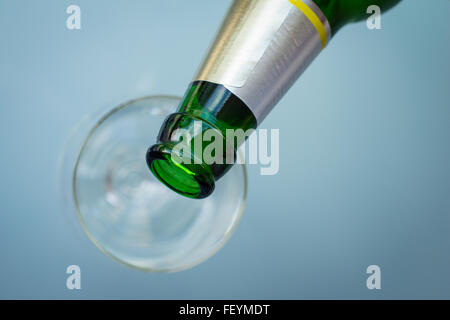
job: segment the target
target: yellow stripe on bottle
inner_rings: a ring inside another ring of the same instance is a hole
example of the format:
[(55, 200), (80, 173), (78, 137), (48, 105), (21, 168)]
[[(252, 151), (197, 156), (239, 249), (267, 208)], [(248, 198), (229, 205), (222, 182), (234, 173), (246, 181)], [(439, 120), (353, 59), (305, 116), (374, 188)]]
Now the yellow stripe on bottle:
[(326, 46), (327, 42), (327, 33), (325, 28), (321, 20), (311, 8), (301, 0), (289, 0), (292, 4), (302, 11), (305, 15), (311, 22), (314, 26), (318, 33), (320, 37), (322, 45), (322, 49)]

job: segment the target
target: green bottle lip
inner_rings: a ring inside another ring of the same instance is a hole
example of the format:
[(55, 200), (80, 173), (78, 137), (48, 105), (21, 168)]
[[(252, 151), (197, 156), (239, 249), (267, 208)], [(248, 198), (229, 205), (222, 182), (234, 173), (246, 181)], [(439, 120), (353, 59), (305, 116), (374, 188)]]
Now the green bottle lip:
[(202, 199), (208, 197), (214, 191), (215, 185), (214, 176), (208, 168), (201, 164), (196, 164), (192, 162), (189, 164), (178, 163), (173, 160), (171, 155), (173, 151), (171, 143), (162, 143), (160, 144), (156, 144), (149, 148), (146, 154), (146, 158), (147, 164), (152, 173), (157, 177), (157, 179), (172, 190), (186, 197), (197, 199)]

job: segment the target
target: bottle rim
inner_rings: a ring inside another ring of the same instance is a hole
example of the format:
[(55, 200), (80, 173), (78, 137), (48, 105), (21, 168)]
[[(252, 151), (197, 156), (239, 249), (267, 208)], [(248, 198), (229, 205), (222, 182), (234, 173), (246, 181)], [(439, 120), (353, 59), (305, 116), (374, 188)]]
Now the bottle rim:
[[(147, 165), (157, 179), (172, 190), (186, 197), (197, 199), (202, 199), (211, 195), (215, 187), (215, 180), (210, 168), (202, 164), (178, 162), (173, 159), (172, 154), (175, 151), (170, 143), (161, 143), (154, 145), (148, 149), (146, 156)], [(183, 158), (189, 157), (189, 155), (183, 155)]]

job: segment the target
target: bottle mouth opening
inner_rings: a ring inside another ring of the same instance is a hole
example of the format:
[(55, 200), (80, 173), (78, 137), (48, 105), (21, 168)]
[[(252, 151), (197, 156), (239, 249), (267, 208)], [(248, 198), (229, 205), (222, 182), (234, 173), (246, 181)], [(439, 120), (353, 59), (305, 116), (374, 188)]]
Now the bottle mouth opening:
[(162, 144), (158, 144), (151, 147), (147, 152), (146, 157), (147, 165), (157, 179), (172, 190), (184, 196), (191, 198), (200, 199), (208, 197), (214, 190), (215, 186), (213, 175), (200, 164), (185, 164), (174, 161), (171, 156), (171, 148)]

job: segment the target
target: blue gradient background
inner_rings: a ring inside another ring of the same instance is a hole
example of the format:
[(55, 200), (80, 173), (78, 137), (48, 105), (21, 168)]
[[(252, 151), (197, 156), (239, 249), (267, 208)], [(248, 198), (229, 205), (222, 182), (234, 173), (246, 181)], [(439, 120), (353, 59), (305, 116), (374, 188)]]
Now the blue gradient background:
[[(103, 106), (111, 106), (142, 95), (165, 93), (182, 95), (231, 1), (183, 1), (87, 1), (24, 1), (0, 0), (0, 298), (168, 298), (327, 298), (389, 299), (394, 298), (450, 298), (450, 68), (449, 25), (450, 2), (446, 0), (423, 1), (406, 0), (382, 17), (383, 30), (369, 31), (364, 22), (348, 26), (340, 32), (263, 123), (262, 128), (280, 128), (281, 148), (281, 166), (278, 176), (260, 176), (258, 167), (250, 166), (248, 203), (242, 222), (228, 244), (208, 261), (190, 270), (172, 274), (149, 274), (127, 268), (104, 256), (64, 215), (59, 204), (60, 188), (56, 182), (58, 160), (70, 130), (83, 116)], [(82, 12), (82, 30), (67, 31), (65, 10), (70, 3), (80, 5)], [(66, 290), (66, 266), (79, 264), (82, 271), (82, 290)], [(365, 269), (373, 263), (382, 268), (382, 290), (367, 290)]]

